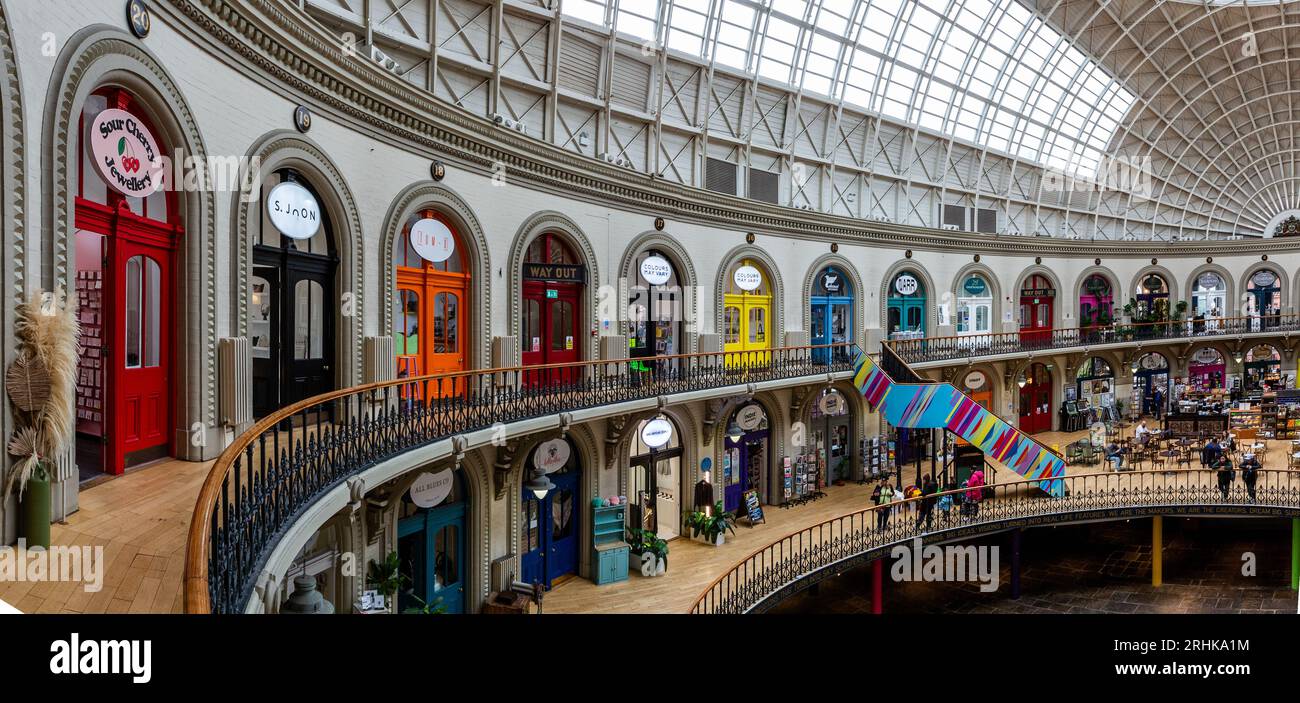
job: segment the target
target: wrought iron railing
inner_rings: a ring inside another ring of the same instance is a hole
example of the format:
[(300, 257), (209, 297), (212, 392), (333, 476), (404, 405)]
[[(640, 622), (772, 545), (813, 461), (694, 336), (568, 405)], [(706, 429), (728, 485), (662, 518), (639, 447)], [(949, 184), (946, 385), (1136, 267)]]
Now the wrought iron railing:
[[(988, 485), (981, 489), (960, 489), (859, 510), (796, 531), (751, 553), (704, 589), (688, 612), (695, 614), (734, 614), (748, 612), (763, 603), (764, 607), (798, 591), (801, 582), (830, 567), (854, 568), (854, 559), (896, 545), (965, 528), (963, 536), (971, 536), (982, 525), (990, 532), (1019, 519), (1055, 516), (1062, 522), (1102, 511), (1212, 506), (1216, 512), (1229, 505), (1228, 513), (1273, 512), (1300, 513), (1300, 470), (1260, 470), (1252, 490), (1238, 477), (1225, 493), (1218, 484), (1216, 472), (1208, 471), (1091, 473), (1065, 477), (1065, 497), (1054, 498), (1032, 487), (1037, 482), (1026, 480)], [(946, 495), (953, 505), (946, 513), (939, 507)], [(966, 496), (980, 494), (978, 503), (966, 503)], [(892, 510), (892, 516), (882, 524), (880, 514)]]
[(1191, 340), (1248, 334), (1300, 331), (1300, 315), (1287, 315), (1197, 319), (1070, 328), (928, 338), (890, 340), (883, 343), (908, 363), (919, 363), (1113, 343), (1177, 340)]
[(242, 612), (252, 593), (257, 575), (289, 527), (324, 494), (369, 467), (417, 447), (494, 425), (586, 408), (678, 393), (851, 370), (857, 347), (844, 344), (782, 348), (760, 351), (692, 354), (473, 371), (384, 382), (336, 391), (304, 400), (260, 420), (220, 455), (201, 489), (189, 530), (185, 568), (186, 612)]

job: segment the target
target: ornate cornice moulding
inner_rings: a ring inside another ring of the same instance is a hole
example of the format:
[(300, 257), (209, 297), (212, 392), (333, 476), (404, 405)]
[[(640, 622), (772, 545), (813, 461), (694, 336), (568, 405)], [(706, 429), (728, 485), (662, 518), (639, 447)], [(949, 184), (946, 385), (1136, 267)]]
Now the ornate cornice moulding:
[(329, 112), (370, 130), (375, 137), (433, 151), (483, 174), (504, 166), (512, 176), (544, 190), (700, 224), (800, 238), (848, 242), (892, 248), (1093, 258), (1101, 241), (1107, 257), (1194, 256), (1300, 251), (1300, 240), (1252, 239), (1196, 242), (1084, 240), (991, 235), (967, 232), (954, 235), (930, 228), (873, 222), (850, 217), (802, 211), (664, 181), (647, 174), (634, 173), (497, 127), (490, 121), (450, 106), (377, 67), (345, 56), (339, 41), (301, 12), (271, 0), (163, 0), (163, 6), (189, 29), (199, 29), (249, 66), (231, 65), (237, 70), (256, 69), (288, 91), (306, 96)]

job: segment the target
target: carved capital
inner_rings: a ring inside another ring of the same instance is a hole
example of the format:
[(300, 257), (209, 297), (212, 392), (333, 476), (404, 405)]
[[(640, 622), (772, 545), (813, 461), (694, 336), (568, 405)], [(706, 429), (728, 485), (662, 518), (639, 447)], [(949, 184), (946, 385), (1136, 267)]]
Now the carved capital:
[(494, 492), (496, 501), (502, 499), (511, 483), (513, 463), (520, 444), (517, 439), (511, 439), (502, 444), (497, 446), (496, 457), (493, 466)]

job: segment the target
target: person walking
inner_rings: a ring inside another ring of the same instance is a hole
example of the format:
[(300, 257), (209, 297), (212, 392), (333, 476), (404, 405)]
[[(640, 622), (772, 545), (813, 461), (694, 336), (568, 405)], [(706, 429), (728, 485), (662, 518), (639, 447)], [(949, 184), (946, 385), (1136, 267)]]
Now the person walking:
[(877, 506), (877, 530), (883, 530), (887, 529), (891, 510), (889, 505), (893, 499), (893, 489), (889, 484), (887, 479), (882, 479), (876, 498)]
[(1160, 421), (1163, 414), (1165, 397), (1164, 392), (1162, 388), (1157, 387), (1153, 395), (1154, 413), (1156, 421)]
[(1212, 436), (1201, 450), (1201, 463), (1203, 468), (1208, 468), (1216, 466), (1218, 459), (1223, 453), (1223, 449), (1217, 438)]
[(932, 526), (932, 517), (936, 500), (933, 496), (939, 492), (938, 482), (934, 480), (930, 474), (926, 474), (923, 480), (921, 490), (920, 513), (917, 521), (924, 521), (926, 530), (929, 531)]
[(1229, 455), (1225, 454), (1220, 456), (1215, 468), (1217, 472), (1218, 486), (1224, 501), (1228, 499), (1229, 492), (1235, 477), (1232, 461)]
[(983, 488), (985, 484), (983, 470), (976, 469), (972, 474), (967, 483), (968, 489), (966, 493), (966, 497), (971, 506), (970, 512), (972, 517), (978, 517), (980, 503), (983, 499)]
[(1246, 488), (1250, 502), (1255, 502), (1256, 498), (1256, 485), (1258, 477), (1258, 470), (1262, 468), (1261, 464), (1254, 454), (1250, 453), (1245, 455), (1241, 463), (1241, 467), (1243, 482)]

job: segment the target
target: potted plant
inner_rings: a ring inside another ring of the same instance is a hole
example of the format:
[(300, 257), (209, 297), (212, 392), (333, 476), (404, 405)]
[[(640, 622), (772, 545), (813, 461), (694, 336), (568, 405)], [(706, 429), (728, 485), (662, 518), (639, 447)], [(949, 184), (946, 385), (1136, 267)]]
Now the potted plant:
[(37, 291), (18, 307), (15, 327), (16, 357), (5, 373), (5, 385), (13, 410), (15, 430), (6, 448), (16, 460), (5, 483), (0, 500), (16, 493), (21, 509), (21, 529), (28, 546), (50, 546), (51, 488), (56, 458), (64, 454), (71, 445), (74, 429), (73, 411), (79, 352), (79, 322), (61, 290), (48, 294)]
[(367, 576), (367, 585), (372, 587), (379, 591), (385, 598), (386, 609), (390, 612), (396, 612), (396, 604), (393, 600), (398, 592), (403, 590), (410, 581), (410, 577), (400, 572), (400, 561), (397, 551), (391, 551), (382, 562), (372, 561), (369, 566)]
[(724, 545), (726, 531), (734, 534), (735, 516), (731, 513), (724, 510), (722, 501), (718, 501), (713, 508), (711, 515), (700, 512), (693, 512), (688, 522), (692, 533), (692, 537), (698, 538), (703, 537), (704, 541), (719, 546)]
[(411, 590), (409, 589), (404, 593), (419, 604), (409, 607), (402, 611), (403, 614), (445, 614), (447, 611), (441, 597), (437, 597), (433, 602), (427, 602), (422, 599)]
[(637, 556), (640, 563), (640, 569), (643, 576), (655, 576), (662, 575), (666, 570), (668, 550), (667, 542), (659, 537), (654, 531), (642, 529), (637, 530), (629, 529), (627, 533), (627, 540), (630, 546), (630, 553)]

